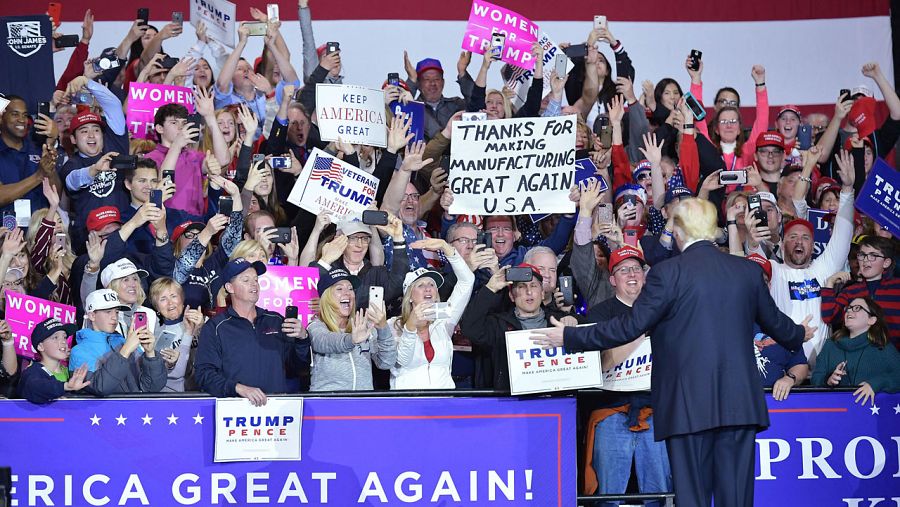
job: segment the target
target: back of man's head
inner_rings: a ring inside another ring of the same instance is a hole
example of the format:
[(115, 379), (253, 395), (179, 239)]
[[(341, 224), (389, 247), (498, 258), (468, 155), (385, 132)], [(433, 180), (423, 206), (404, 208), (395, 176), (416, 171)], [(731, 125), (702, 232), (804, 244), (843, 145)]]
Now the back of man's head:
[(683, 248), (684, 244), (697, 240), (714, 240), (717, 232), (717, 213), (714, 205), (707, 200), (696, 198), (683, 198), (674, 209), (673, 218), (677, 234), (676, 239), (680, 240), (679, 247)]

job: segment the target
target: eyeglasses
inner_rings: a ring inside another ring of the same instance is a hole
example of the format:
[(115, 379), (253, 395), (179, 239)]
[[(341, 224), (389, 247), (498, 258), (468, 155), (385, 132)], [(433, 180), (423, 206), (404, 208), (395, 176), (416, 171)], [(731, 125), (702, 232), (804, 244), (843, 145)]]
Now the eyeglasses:
[(193, 240), (195, 238), (199, 235), (199, 231), (193, 230), (195, 231), (188, 231), (182, 234), (183, 237), (189, 240)]
[(774, 158), (777, 156), (781, 155), (785, 152), (776, 148), (771, 150), (759, 149), (758, 148), (757, 153), (768, 158)]
[(873, 314), (871, 311), (864, 307), (860, 305), (852, 305), (847, 307), (847, 311), (851, 311), (855, 313), (862, 311), (863, 311), (872, 316)]
[(412, 193), (410, 194), (405, 194), (404, 196), (404, 200), (417, 200), (421, 197), (419, 193)]
[(348, 237), (348, 242), (350, 243), (365, 244), (369, 244), (371, 241), (371, 237), (363, 234), (364, 235), (356, 235)]
[(643, 181), (651, 178), (651, 173), (647, 172), (640, 174), (637, 179), (639, 181)]
[(738, 124), (738, 120), (736, 119), (720, 119), (719, 122), (720, 125), (736, 125)]
[(619, 274), (628, 275), (633, 273), (637, 274), (643, 271), (643, 267), (639, 266), (633, 266), (631, 267), (625, 267), (615, 270), (613, 274)]
[(879, 254), (873, 253), (869, 253), (859, 252), (856, 254), (856, 258), (861, 261), (873, 261), (879, 258), (887, 258), (884, 256)]
[(738, 106), (738, 100), (726, 99), (718, 99), (717, 103), (724, 106), (730, 106), (734, 107)]
[(451, 241), (451, 243), (461, 242), (464, 245), (473, 245), (477, 244), (477, 239), (472, 239), (464, 237), (459, 237)]

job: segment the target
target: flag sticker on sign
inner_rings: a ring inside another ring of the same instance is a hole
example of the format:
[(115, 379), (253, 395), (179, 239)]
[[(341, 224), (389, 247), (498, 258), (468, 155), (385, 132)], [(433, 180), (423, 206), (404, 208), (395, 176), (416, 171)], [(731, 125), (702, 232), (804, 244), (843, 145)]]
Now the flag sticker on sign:
[(310, 176), (310, 180), (321, 180), (325, 177), (333, 180), (339, 185), (343, 177), (343, 175), (340, 164), (338, 164), (334, 158), (321, 156), (316, 156), (313, 166), (313, 170)]

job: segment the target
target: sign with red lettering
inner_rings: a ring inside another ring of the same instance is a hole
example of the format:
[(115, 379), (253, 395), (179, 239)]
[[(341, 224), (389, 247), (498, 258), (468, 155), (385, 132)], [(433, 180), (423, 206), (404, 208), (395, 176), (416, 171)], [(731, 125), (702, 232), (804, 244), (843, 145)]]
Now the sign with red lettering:
[(386, 148), (387, 133), (385, 120), (384, 91), (349, 85), (327, 84), (316, 84), (316, 112), (321, 138), (325, 141), (335, 141), (340, 140), (353, 144), (362, 144)]
[(560, 391), (603, 386), (603, 381), (599, 351), (581, 352), (570, 352), (561, 347), (553, 349), (542, 349), (531, 340), (534, 330), (522, 330), (506, 332), (506, 342), (511, 394), (516, 395)]
[(624, 354), (628, 354), (625, 359), (603, 372), (603, 389), (609, 391), (649, 391), (651, 386), (652, 360), (652, 352), (650, 338), (643, 335), (641, 338), (617, 348)]
[(314, 148), (287, 199), (291, 203), (316, 215), (323, 211), (329, 211), (339, 218), (352, 214), (361, 215), (364, 210), (374, 203), (379, 182), (374, 176), (340, 160), (317, 148)]
[(290, 460), (299, 461), (301, 457), (301, 429), (303, 413), (303, 398), (290, 398), (268, 397), (265, 406), (254, 407), (248, 399), (240, 398), (216, 399), (215, 417), (216, 421), (215, 431), (214, 462), (251, 461), (275, 461)]

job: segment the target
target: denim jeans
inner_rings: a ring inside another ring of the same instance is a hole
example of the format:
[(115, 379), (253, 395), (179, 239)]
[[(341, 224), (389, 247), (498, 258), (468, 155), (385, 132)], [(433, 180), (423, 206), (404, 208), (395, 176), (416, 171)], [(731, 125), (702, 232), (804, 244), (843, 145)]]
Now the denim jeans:
[[(650, 430), (633, 432), (627, 426), (627, 414), (615, 413), (597, 424), (594, 437), (593, 464), (599, 483), (598, 494), (621, 494), (625, 492), (630, 477), (632, 457), (634, 457), (639, 490), (643, 493), (671, 492), (673, 487), (671, 472), (665, 442), (655, 442), (653, 435), (653, 417), (649, 417)], [(657, 506), (664, 505), (662, 501), (648, 501), (644, 505)], [(602, 502), (598, 504), (605, 507), (618, 505), (620, 502)]]

